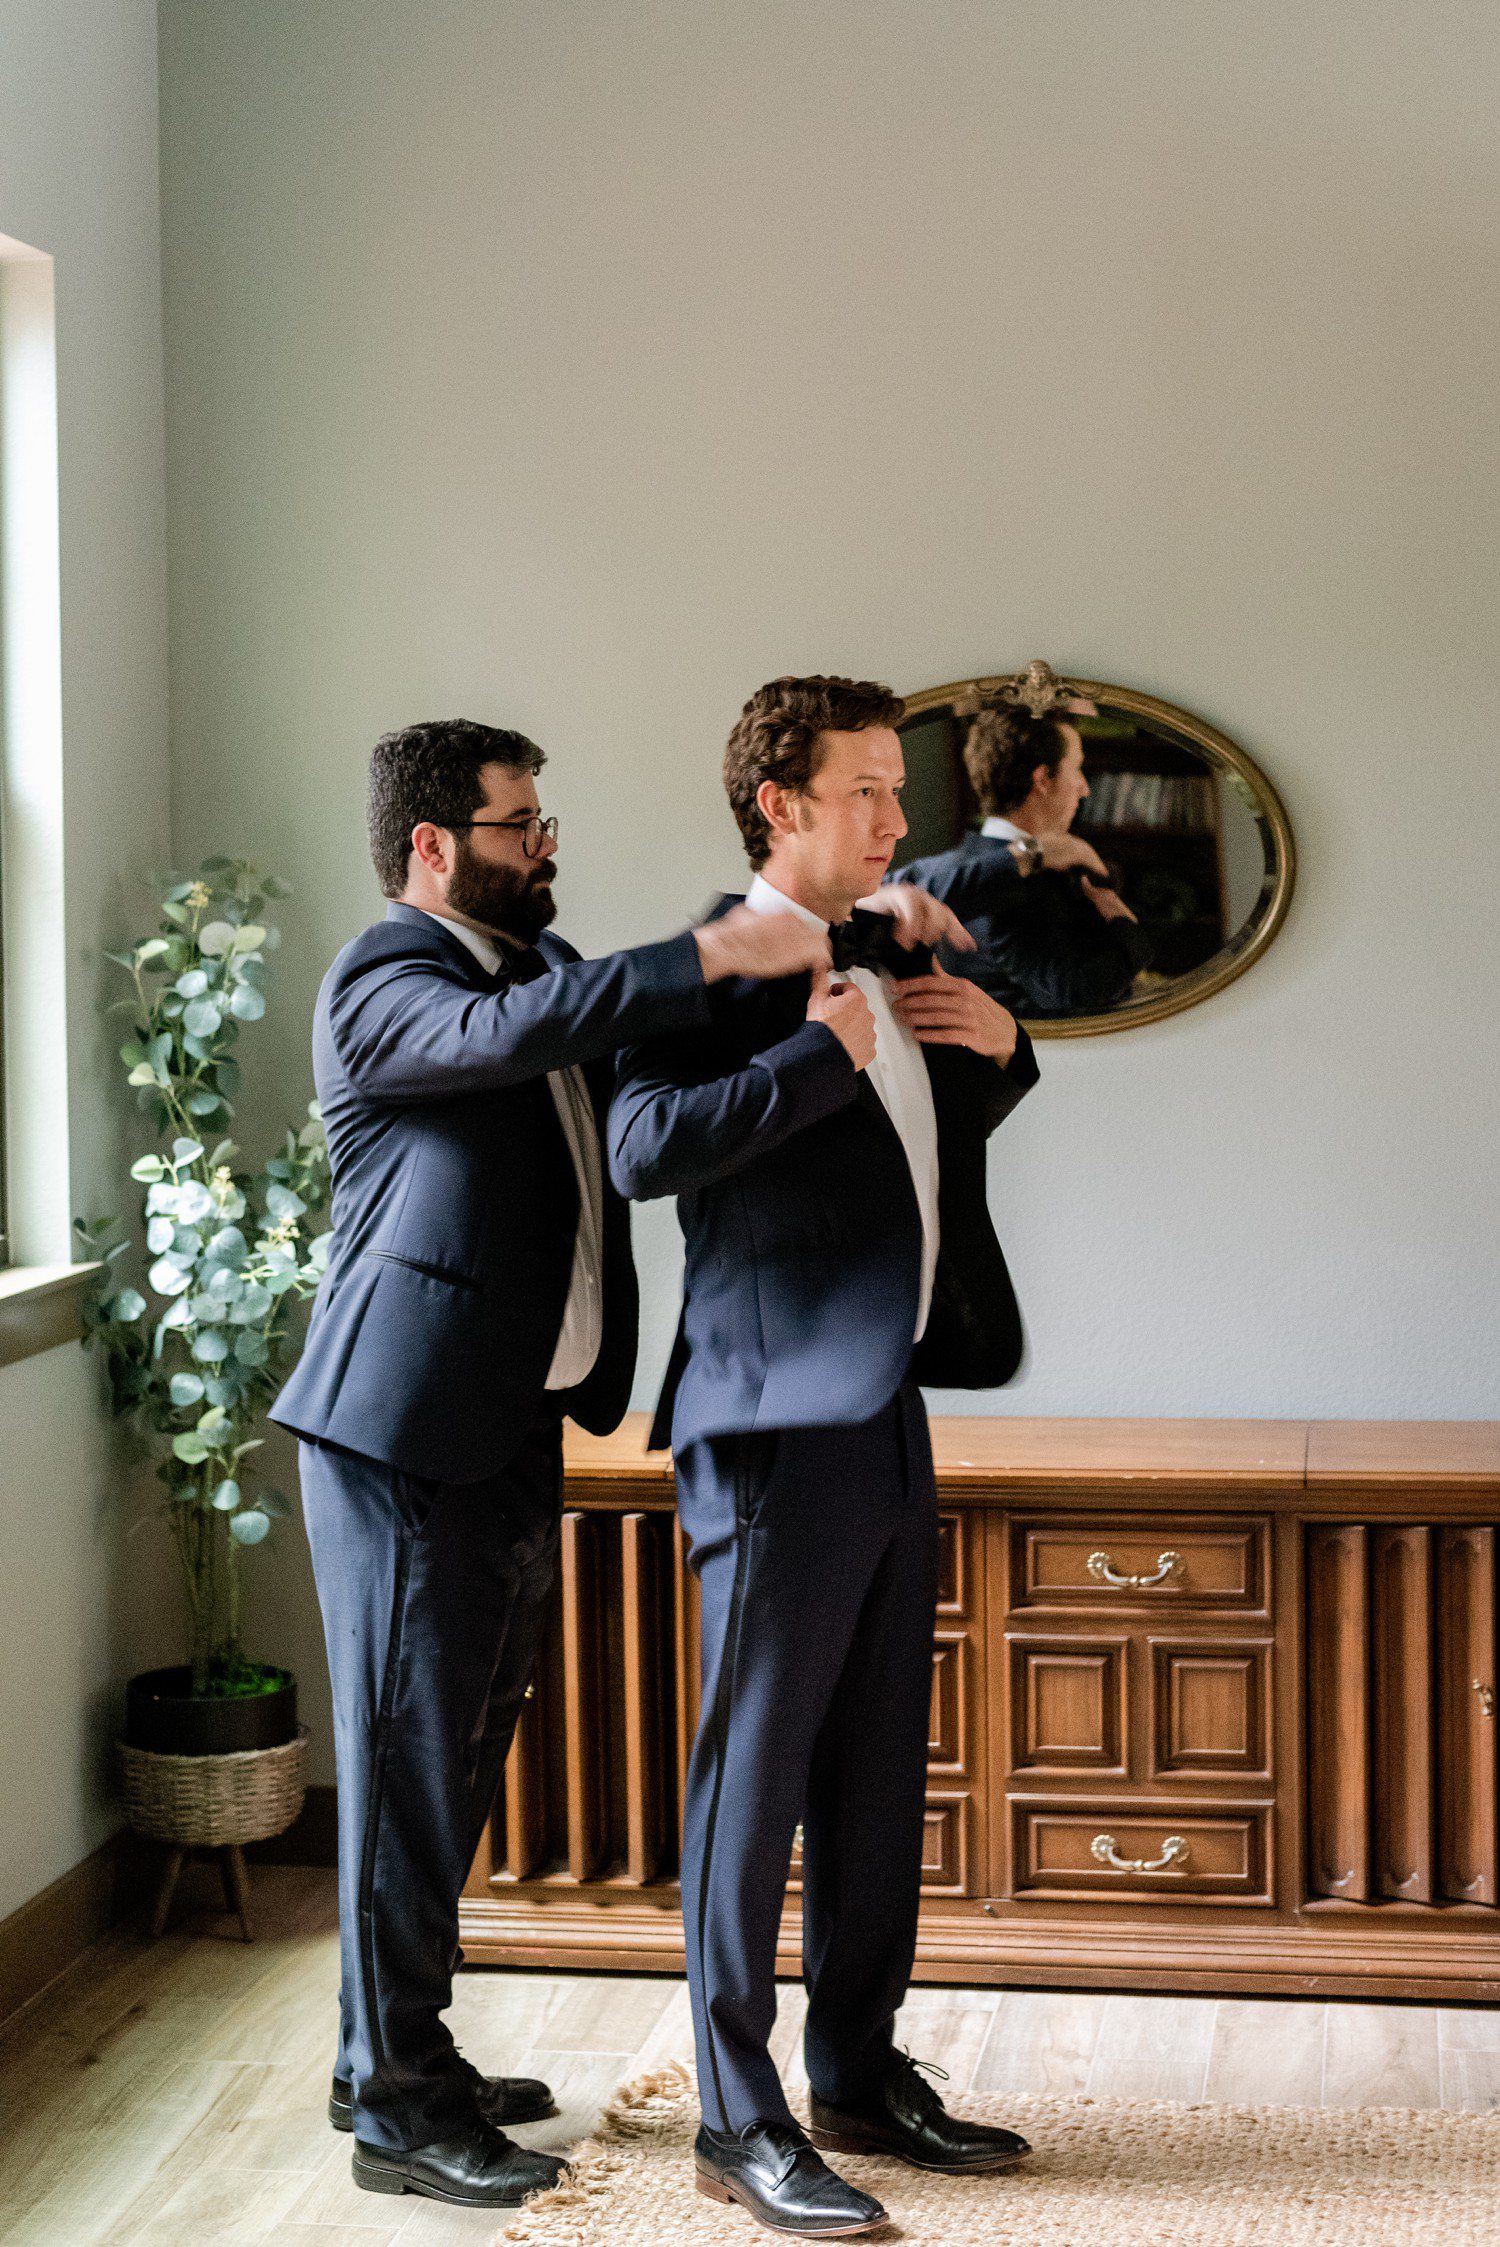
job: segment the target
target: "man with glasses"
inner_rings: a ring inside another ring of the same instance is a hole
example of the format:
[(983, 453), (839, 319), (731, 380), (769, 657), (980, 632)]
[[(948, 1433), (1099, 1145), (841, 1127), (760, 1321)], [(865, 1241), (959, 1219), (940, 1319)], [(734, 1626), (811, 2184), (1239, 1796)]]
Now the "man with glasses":
[(377, 743), (369, 772), (369, 839), (388, 910), (334, 961), (316, 1003), (313, 1063), (333, 1167), (333, 1246), (303, 1355), (271, 1416), (298, 1434), (305, 1515), (327, 1638), (338, 1766), (342, 2028), (329, 2116), (354, 2135), (354, 2179), (370, 2191), (506, 2206), (556, 2182), (563, 2164), (506, 2138), (503, 2126), (552, 2111), (545, 2084), (483, 2076), (460, 2056), (444, 2023), (457, 1956), (458, 1898), (492, 1804), (536, 1652), (558, 1536), (563, 1418), (600, 1433), (617, 1425), (631, 1392), (638, 1303), (626, 1214), (599, 1156), (618, 1046), (704, 1026), (707, 986), (728, 976), (773, 979), (826, 964), (827, 938), (795, 921), (732, 913), (696, 931), (587, 962), (550, 932), (558, 822), (542, 816), (534, 782), (544, 755), (519, 733), (459, 721), (412, 726)]

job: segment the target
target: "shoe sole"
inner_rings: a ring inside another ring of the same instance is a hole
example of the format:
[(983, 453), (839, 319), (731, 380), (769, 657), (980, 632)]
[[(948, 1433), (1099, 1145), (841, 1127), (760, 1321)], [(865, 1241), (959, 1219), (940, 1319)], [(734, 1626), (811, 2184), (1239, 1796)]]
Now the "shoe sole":
[(840, 2238), (864, 2235), (883, 2228), (890, 2220), (887, 2214), (846, 2225), (812, 2227), (804, 2225), (777, 2224), (725, 2184), (699, 2171), (696, 2175), (696, 2190), (713, 2201), (738, 2207), (764, 2228), (781, 2234), (809, 2238)]
[(931, 2173), (957, 2176), (991, 2174), (1017, 2166), (1031, 2157), (1032, 2149), (1010, 2154), (1001, 2154), (970, 2163), (925, 2161), (876, 2136), (868, 2137), (814, 2128), (808, 2130), (809, 2141), (821, 2152), (833, 2152), (845, 2155), (874, 2156), (899, 2160), (905, 2164)]
[(354, 2183), (365, 2191), (393, 2196), (409, 2193), (451, 2205), (487, 2208), (512, 2208), (521, 2206), (529, 2197), (550, 2187), (537, 2186), (517, 2196), (479, 2196), (446, 2191), (436, 2185), (384, 2167), (372, 2168), (364, 2166), (356, 2159), (351, 2167)]

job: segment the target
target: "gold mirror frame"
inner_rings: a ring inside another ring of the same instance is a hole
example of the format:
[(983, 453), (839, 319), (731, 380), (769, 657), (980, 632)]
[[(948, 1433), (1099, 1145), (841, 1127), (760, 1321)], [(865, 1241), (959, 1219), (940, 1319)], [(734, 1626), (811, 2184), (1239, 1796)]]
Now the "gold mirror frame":
[(1032, 1037), (1063, 1038), (1105, 1034), (1160, 1020), (1202, 1002), (1235, 981), (1266, 951), (1286, 919), (1295, 884), (1296, 851), (1288, 814), (1273, 784), (1249, 754), (1208, 722), (1165, 700), (1117, 685), (1057, 674), (1043, 661), (1034, 661), (1021, 672), (969, 678), (907, 695), (902, 723), (945, 705), (959, 717), (977, 710), (983, 699), (997, 697), (1017, 701), (1037, 714), (1075, 697), (1155, 723), (1181, 736), (1200, 752), (1210, 767), (1229, 776), (1251, 795), (1257, 812), (1271, 830), (1277, 857), (1269, 902), (1242, 939), (1163, 988), (1105, 1013), (1025, 1023)]

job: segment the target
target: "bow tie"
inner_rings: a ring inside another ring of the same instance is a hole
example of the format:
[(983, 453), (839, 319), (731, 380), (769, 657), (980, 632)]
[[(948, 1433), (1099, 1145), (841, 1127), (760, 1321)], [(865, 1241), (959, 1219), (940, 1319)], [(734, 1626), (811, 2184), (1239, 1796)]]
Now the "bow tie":
[(846, 972), (856, 967), (878, 971), (890, 966), (896, 949), (891, 922), (887, 915), (856, 909), (847, 921), (830, 926), (829, 936), (834, 972)]

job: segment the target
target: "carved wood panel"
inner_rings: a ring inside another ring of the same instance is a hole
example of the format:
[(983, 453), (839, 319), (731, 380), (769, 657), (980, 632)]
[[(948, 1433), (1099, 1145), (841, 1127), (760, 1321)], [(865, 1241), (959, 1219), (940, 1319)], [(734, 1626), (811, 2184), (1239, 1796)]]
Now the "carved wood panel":
[(1306, 1534), (1307, 1778), (1308, 1884), (1310, 1894), (1361, 1902), (1497, 1904), (1497, 1885), (1496, 1554), (1494, 1529), (1485, 1525), (1311, 1524)]

